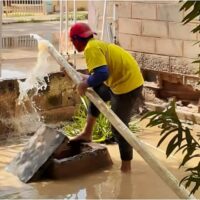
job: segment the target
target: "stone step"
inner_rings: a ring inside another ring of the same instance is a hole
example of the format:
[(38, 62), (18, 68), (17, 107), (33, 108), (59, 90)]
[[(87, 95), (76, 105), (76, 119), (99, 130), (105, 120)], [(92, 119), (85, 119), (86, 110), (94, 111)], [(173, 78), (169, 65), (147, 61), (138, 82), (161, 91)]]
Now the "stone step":
[[(85, 174), (90, 173), (97, 170), (108, 167), (112, 165), (112, 161), (106, 146), (100, 144), (92, 143), (83, 143), (81, 144), (77, 144), (81, 146), (76, 146), (71, 149), (70, 149), (68, 145), (68, 150), (62, 152), (62, 156), (60, 157), (54, 158), (47, 172), (47, 177), (49, 177), (53, 179), (60, 179), (73, 177), (78, 176)], [(73, 156), (74, 151), (78, 153), (74, 155)], [(72, 154), (70, 157), (70, 150)]]

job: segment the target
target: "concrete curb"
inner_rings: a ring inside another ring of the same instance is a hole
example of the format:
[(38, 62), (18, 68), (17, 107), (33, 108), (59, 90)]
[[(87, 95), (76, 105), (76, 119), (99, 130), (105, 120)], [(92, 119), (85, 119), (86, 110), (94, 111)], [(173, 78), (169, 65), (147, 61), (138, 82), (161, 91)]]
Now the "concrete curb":
[[(176, 111), (178, 116), (181, 120), (190, 121), (194, 123), (195, 124), (200, 124), (200, 115), (199, 113), (195, 113), (186, 111), (182, 111), (177, 109)], [(156, 111), (163, 111), (165, 108), (166, 107), (161, 105), (148, 102), (145, 102), (146, 105), (148, 109)]]
[(54, 15), (56, 16), (33, 16), (29, 17), (31, 16), (21, 17), (14, 17), (4, 18), (2, 22), (3, 25), (7, 24), (20, 23), (36, 22), (40, 23), (38, 22), (53, 21), (59, 21), (59, 15)]
[[(34, 22), (32, 23), (37, 22), (54, 21), (59, 21), (60, 19), (60, 13), (54, 13), (56, 14), (41, 15), (25, 16), (21, 16), (17, 17), (13, 16), (14, 17), (7, 17), (3, 16), (2, 23), (3, 24), (21, 23)], [(77, 18), (79, 14), (81, 17), (83, 14), (83, 16), (88, 13), (87, 12), (81, 11), (79, 12), (81, 13), (77, 13)], [(84, 19), (76, 19), (79, 21), (86, 20)], [(71, 14), (69, 13), (69, 15), (73, 15)]]

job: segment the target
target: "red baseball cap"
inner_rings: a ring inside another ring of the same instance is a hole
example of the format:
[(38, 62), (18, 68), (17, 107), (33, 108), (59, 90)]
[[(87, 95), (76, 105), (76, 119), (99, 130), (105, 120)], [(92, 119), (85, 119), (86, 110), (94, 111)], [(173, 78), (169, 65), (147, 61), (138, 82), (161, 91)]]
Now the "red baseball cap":
[(90, 27), (85, 23), (77, 22), (79, 23), (75, 23), (74, 26), (73, 24), (70, 30), (69, 36), (71, 37), (69, 38), (73, 38), (74, 36), (78, 36), (82, 38), (87, 38), (94, 34), (96, 34), (96, 33), (92, 31)]

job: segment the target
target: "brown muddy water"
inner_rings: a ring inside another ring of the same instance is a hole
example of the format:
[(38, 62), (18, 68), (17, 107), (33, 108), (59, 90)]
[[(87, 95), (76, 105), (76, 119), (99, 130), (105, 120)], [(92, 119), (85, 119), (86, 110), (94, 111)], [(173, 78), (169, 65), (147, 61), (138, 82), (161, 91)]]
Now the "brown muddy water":
[[(13, 199), (45, 199), (49, 198), (58, 199), (177, 199), (178, 197), (174, 193), (143, 160), (135, 151), (132, 163), (132, 172), (129, 174), (124, 174), (119, 170), (120, 166), (120, 159), (117, 145), (108, 145), (107, 147), (114, 163), (112, 167), (95, 172), (72, 178), (63, 180), (43, 180), (33, 183), (25, 184), (19, 181), (19, 179), (5, 170), (6, 165), (10, 162), (23, 147), (24, 143), (17, 144), (0, 146), (0, 198)], [(177, 169), (180, 162), (180, 156), (172, 156), (166, 160), (164, 152), (165, 146), (161, 148), (156, 148), (156, 145), (159, 138), (159, 130), (145, 128), (145, 129), (138, 134), (138, 137), (147, 144), (148, 149), (180, 180), (185, 175), (183, 171)], [(200, 198), (200, 194), (198, 191), (196, 197)]]
[[(26, 141), (20, 139), (20, 142), (16, 142), (16, 138), (9, 138), (9, 142), (1, 142), (0, 147), (0, 198), (9, 199), (178, 199), (176, 195), (158, 176), (135, 151), (132, 163), (132, 172), (129, 174), (124, 174), (119, 170), (120, 166), (120, 159), (117, 145), (109, 145), (107, 146), (114, 164), (112, 167), (87, 174), (81, 176), (63, 180), (42, 180), (34, 183), (24, 184), (15, 176), (7, 172), (5, 169), (7, 165), (22, 149), (26, 145)], [(2, 79), (13, 78), (24, 78), (33, 69), (37, 56), (37, 50), (22, 48), (15, 49), (4, 49), (1, 76)], [(141, 132), (137, 135), (146, 144), (149, 151), (153, 153), (156, 157), (159, 160), (180, 180), (185, 176), (184, 169), (178, 170), (181, 158), (181, 155), (170, 156), (167, 160), (164, 152), (166, 148), (166, 144), (157, 149), (156, 146), (159, 140), (159, 136), (160, 130), (156, 129), (145, 128), (145, 123), (141, 123)], [(59, 67), (50, 57), (51, 60), (52, 72), (58, 71)], [(198, 191), (195, 197), (200, 198), (200, 192)], [(83, 66), (83, 62), (78, 66)], [(199, 125), (197, 129), (199, 130)]]

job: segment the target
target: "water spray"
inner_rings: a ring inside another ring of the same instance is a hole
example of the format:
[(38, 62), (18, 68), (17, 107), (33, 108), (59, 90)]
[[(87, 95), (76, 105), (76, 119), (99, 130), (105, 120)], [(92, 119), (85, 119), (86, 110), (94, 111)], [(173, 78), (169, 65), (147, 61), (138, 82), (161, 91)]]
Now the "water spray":
[[(38, 50), (37, 62), (35, 66), (31, 72), (28, 75), (27, 79), (24, 81), (18, 81), (19, 85), (19, 92), (20, 94), (18, 98), (18, 104), (23, 104), (23, 102), (30, 99), (28, 95), (28, 93), (30, 90), (34, 93), (33, 94), (32, 96), (37, 95), (40, 90), (44, 90), (46, 89), (48, 85), (49, 79), (48, 73), (50, 72), (50, 68), (49, 66), (48, 59), (49, 55), (47, 45), (46, 46), (47, 41), (43, 40), (38, 40)], [(45, 78), (46, 76), (47, 80), (45, 80)]]

